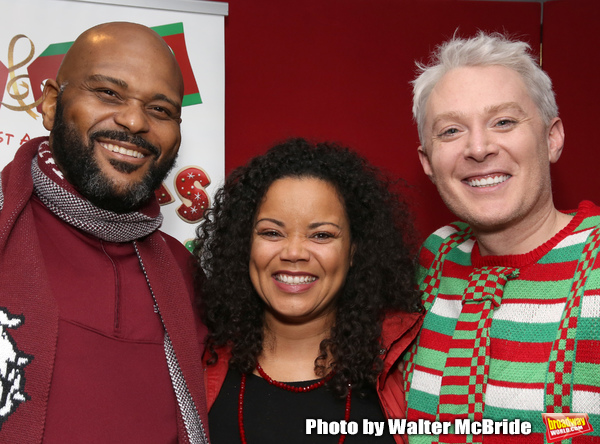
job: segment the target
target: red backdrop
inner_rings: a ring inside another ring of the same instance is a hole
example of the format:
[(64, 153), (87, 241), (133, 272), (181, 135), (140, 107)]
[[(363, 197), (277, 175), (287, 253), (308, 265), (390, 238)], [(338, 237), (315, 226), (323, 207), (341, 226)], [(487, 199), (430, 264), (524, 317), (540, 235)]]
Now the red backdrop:
[(565, 147), (560, 160), (553, 168), (553, 185), (555, 201), (559, 208), (574, 208), (581, 199), (593, 200), (596, 204), (600, 204), (600, 182), (598, 172), (600, 165), (600, 147), (595, 137), (600, 130), (600, 119), (598, 115), (598, 101), (600, 97), (598, 45), (600, 38), (598, 31), (598, 18), (600, 14), (600, 2), (593, 0), (562, 0), (545, 3), (544, 8), (543, 45), (543, 66), (553, 80), (561, 117), (565, 126), (566, 138)]
[[(422, 172), (417, 156), (418, 136), (411, 115), (411, 89), (409, 82), (414, 76), (415, 60), (425, 61), (431, 50), (454, 33), (457, 28), (460, 35), (472, 35), (479, 29), (490, 31), (504, 31), (529, 42), (535, 49), (539, 48), (541, 36), (541, 8), (540, 3), (436, 0), (306, 0), (295, 2), (276, 0), (229, 0), (229, 13), (225, 26), (226, 62), (226, 171), (246, 162), (251, 156), (262, 153), (276, 141), (293, 136), (334, 141), (350, 146), (367, 156), (373, 163), (406, 180), (411, 186), (408, 196), (413, 207), (419, 232), (423, 236), (453, 219), (439, 198), (435, 189)], [(544, 5), (551, 23), (544, 27), (544, 55), (559, 92), (559, 105), (565, 117), (568, 136), (565, 157), (556, 173), (558, 205), (573, 207), (583, 197), (598, 199), (598, 182), (590, 177), (588, 193), (584, 193), (577, 181), (567, 179), (581, 166), (575, 152), (567, 153), (576, 141), (570, 134), (584, 131), (571, 126), (570, 107), (580, 107), (579, 98), (564, 87), (578, 78), (571, 72), (575, 64), (551, 66), (550, 52), (562, 50), (573, 58), (578, 56), (569, 47), (555, 42), (567, 34), (558, 27), (572, 0), (557, 0)], [(575, 10), (570, 16), (575, 30), (587, 19), (590, 25), (595, 14), (579, 14)], [(598, 153), (580, 141), (579, 148), (598, 160)], [(552, 28), (556, 34), (555, 40), (545, 38)], [(581, 38), (572, 35), (569, 40), (576, 45)], [(583, 99), (591, 102), (591, 97), (583, 95)], [(588, 72), (591, 82), (594, 70)], [(577, 81), (570, 88), (582, 85)], [(562, 70), (564, 79), (557, 73)]]

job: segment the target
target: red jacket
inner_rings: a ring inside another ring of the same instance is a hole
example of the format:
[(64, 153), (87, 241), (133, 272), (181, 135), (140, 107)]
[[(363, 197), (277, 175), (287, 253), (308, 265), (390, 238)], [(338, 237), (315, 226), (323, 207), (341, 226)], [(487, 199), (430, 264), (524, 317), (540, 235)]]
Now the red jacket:
[[(2, 170), (0, 201), (0, 337), (0, 364), (7, 362), (10, 373), (5, 375), (0, 365), (0, 377), (11, 382), (11, 393), (1, 399), (0, 420), (0, 443), (40, 444), (43, 440), (49, 399), (57, 357), (57, 344), (60, 320), (58, 306), (49, 276), (35, 219), (31, 163), (44, 139), (33, 139), (20, 148), (13, 161)], [(179, 387), (184, 380), (191, 399), (190, 403), (203, 424), (207, 425), (202, 368), (198, 359), (202, 352), (198, 342), (198, 333), (191, 298), (189, 282), (181, 265), (180, 255), (174, 248), (173, 242), (157, 230), (137, 242), (140, 257), (144, 258), (145, 274), (151, 284), (163, 325), (169, 335), (173, 353), (168, 357), (178, 365)], [(178, 414), (179, 442), (188, 442), (188, 435), (182, 414)], [(145, 281), (138, 262), (134, 271)], [(70, 246), (63, 244), (59, 248), (67, 254)], [(72, 436), (72, 442), (81, 442), (77, 436)], [(148, 304), (152, 303), (148, 289)], [(85, 356), (87, 350), (82, 350), (81, 356)], [(100, 403), (95, 399), (89, 403)]]
[[(382, 373), (378, 376), (377, 391), (381, 405), (386, 418), (406, 418), (406, 403), (404, 394), (402, 373), (398, 368), (398, 364), (402, 355), (408, 348), (419, 332), (423, 321), (423, 315), (418, 313), (390, 312), (385, 318), (382, 327), (382, 343), (385, 348), (385, 352), (383, 356), (384, 366)], [(218, 349), (218, 361), (213, 365), (206, 365), (209, 353), (205, 352), (203, 360), (208, 411), (210, 410), (218, 395), (227, 374), (229, 360), (231, 356), (229, 349)], [(407, 437), (400, 435), (394, 435), (397, 444), (408, 443)]]

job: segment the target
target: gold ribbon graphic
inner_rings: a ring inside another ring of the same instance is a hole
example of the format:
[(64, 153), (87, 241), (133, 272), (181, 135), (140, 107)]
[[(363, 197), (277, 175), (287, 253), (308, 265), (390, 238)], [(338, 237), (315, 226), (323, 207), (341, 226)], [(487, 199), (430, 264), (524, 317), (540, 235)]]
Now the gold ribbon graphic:
[[(16, 75), (15, 71), (20, 68), (27, 65), (32, 59), (34, 55), (35, 49), (34, 43), (26, 35), (20, 34), (13, 37), (9, 45), (8, 58), (9, 80), (6, 89), (9, 95), (18, 102), (20, 106), (15, 106), (4, 103), (1, 104), (12, 111), (26, 111), (32, 118), (37, 119), (38, 115), (31, 110), (40, 104), (42, 98), (28, 105), (23, 101), (30, 95), (30, 87), (28, 83), (24, 81), (18, 84), (19, 80), (28, 78), (28, 74)], [(14, 51), (16, 43), (23, 38), (28, 39), (30, 46), (30, 51), (27, 57), (22, 61), (16, 64), (14, 62)], [(19, 87), (23, 88), (24, 92), (19, 91)]]

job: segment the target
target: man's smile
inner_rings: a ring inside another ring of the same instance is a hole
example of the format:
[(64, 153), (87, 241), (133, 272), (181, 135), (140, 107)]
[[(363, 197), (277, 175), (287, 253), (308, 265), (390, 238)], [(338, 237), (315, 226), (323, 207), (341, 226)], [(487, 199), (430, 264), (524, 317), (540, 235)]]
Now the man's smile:
[(100, 146), (111, 152), (117, 153), (128, 156), (143, 159), (146, 155), (139, 151), (132, 149), (128, 149), (122, 146), (110, 143), (103, 142), (99, 142)]
[(504, 174), (496, 173), (483, 176), (472, 177), (462, 180), (467, 184), (472, 187), (489, 187), (497, 185), (502, 183), (512, 177), (510, 174)]

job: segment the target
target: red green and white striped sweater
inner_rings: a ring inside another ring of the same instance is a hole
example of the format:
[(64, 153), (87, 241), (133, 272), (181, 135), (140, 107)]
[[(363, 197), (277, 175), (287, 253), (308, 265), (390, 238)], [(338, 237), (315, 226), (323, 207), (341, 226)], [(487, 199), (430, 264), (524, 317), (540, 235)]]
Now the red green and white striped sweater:
[(408, 420), (453, 421), (458, 418), (479, 421), (485, 417), (496, 421), (520, 419), (531, 423), (531, 435), (410, 435), (410, 443), (453, 442), (517, 443), (543, 443), (545, 430), (541, 413), (587, 413), (595, 431), (572, 439), (573, 443), (600, 443), (600, 253), (600, 208), (589, 202), (582, 202), (569, 225), (546, 243), (526, 254), (509, 256), (481, 256), (476, 242), (467, 224), (458, 222), (439, 229), (427, 239), (421, 250), (418, 280), (427, 312), (419, 339), (405, 359), (405, 385), (408, 407)]

